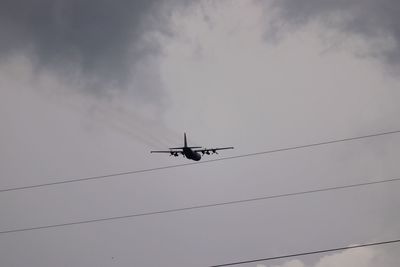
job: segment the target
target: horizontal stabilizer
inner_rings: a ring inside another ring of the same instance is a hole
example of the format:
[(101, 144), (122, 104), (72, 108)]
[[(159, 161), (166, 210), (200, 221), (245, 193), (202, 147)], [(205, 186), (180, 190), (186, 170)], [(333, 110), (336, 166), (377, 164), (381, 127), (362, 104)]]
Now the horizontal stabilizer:
[(168, 148), (171, 149), (179, 149), (190, 148), (194, 149), (192, 148), (202, 148), (199, 146), (195, 146), (191, 147), (178, 147)]

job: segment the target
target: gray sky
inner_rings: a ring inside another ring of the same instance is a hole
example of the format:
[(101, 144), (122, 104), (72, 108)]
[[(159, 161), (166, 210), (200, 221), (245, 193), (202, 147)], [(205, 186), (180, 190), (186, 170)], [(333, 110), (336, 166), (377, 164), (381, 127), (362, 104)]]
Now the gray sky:
[[(236, 148), (211, 157), (222, 157), (387, 131), (398, 130), (400, 83), (398, 78), (400, 30), (396, 1), (231, 1), (168, 2), (146, 1), (4, 1), (0, 2), (0, 189), (183, 163), (186, 159), (150, 154), (149, 150), (181, 145), (183, 132), (187, 132), (190, 143), (206, 146), (232, 145)], [(179, 213), (10, 234), (0, 235), (0, 264), (6, 266), (202, 266), (303, 251), (399, 238), (399, 184), (391, 183), (362, 188), (336, 191)], [(308, 149), (204, 164), (143, 174), (0, 194), (0, 231), (227, 201), (398, 177), (399, 136), (395, 135)], [(400, 266), (399, 246), (393, 245), (246, 266), (324, 267), (331, 266)]]

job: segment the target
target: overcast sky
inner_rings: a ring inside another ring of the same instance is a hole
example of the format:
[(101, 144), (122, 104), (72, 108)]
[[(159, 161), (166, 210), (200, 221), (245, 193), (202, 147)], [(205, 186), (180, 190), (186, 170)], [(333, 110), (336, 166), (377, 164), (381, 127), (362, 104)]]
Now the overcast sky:
[[(188, 134), (189, 144), (205, 146), (234, 146), (236, 149), (209, 156), (204, 160), (383, 132), (399, 130), (400, 102), (400, 2), (393, 0), (368, 0), (190, 1), (113, 1), (43, 0), (39, 1), (1, 0), (0, 6), (0, 189), (31, 185), (148, 168), (187, 163), (187, 159), (149, 153), (150, 150), (182, 145), (184, 131)], [(388, 183), (379, 185), (190, 211), (0, 235), (0, 266), (201, 266), (400, 238), (400, 183)], [(139, 174), (25, 190), (0, 193), (0, 231), (178, 208), (400, 177), (400, 135), (390, 135), (351, 142), (209, 163)], [(400, 245), (389, 245), (242, 266), (306, 267), (371, 266), (396, 267), (400, 265)]]

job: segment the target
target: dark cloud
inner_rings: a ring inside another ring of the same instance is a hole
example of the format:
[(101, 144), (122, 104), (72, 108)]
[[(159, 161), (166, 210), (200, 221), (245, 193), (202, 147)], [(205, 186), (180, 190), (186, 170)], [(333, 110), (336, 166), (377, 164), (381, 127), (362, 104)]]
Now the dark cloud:
[(101, 91), (104, 87), (111, 86), (119, 88), (126, 88), (130, 79), (135, 65), (149, 55), (153, 55), (159, 51), (159, 45), (153, 40), (145, 40), (144, 36), (147, 32), (156, 31), (167, 33), (165, 22), (171, 7), (176, 1), (170, 2), (168, 6), (163, 1), (147, 0), (119, 0), (115, 1), (105, 0), (44, 0), (34, 1), (12, 0), (2, 0), (0, 4), (0, 59), (4, 59), (13, 55), (22, 53), (27, 54), (33, 60), (36, 71), (47, 70), (56, 71), (62, 77), (72, 78), (77, 72), (79, 77), (85, 80), (86, 88)]
[(345, 32), (362, 36), (369, 40), (379, 38), (385, 38), (390, 37), (394, 42), (395, 47), (389, 50), (382, 47), (372, 47), (376, 51), (371, 51), (372, 54), (382, 56), (386, 61), (395, 65), (400, 65), (400, 2), (396, 0), (383, 0), (379, 1), (373, 0), (365, 0), (361, 1), (355, 0), (304, 0), (300, 1), (286, 0), (273, 1), (273, 6), (277, 8), (281, 16), (292, 25), (302, 25), (312, 20), (321, 20), (326, 26), (335, 27)]

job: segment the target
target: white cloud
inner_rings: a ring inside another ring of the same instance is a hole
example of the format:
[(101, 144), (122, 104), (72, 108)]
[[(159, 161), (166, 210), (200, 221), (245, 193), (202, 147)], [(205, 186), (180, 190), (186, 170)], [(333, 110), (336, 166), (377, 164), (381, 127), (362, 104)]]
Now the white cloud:
[[(305, 267), (305, 265), (302, 261), (295, 259), (297, 260), (291, 260), (287, 262), (286, 262), (282, 265), (280, 267)], [(279, 266), (272, 266), (274, 267), (278, 267)], [(267, 267), (266, 265), (265, 267)]]
[(346, 250), (342, 252), (331, 255), (323, 256), (314, 267), (333, 267), (352, 266), (356, 267), (358, 266), (363, 267), (376, 266), (374, 260), (379, 257), (378, 252), (371, 248), (358, 248), (360, 249)]
[(389, 253), (389, 251), (377, 249), (377, 248), (364, 247), (364, 248), (351, 249), (329, 255), (325, 255), (320, 258), (315, 264), (307, 265), (301, 261), (297, 259), (288, 261), (280, 265), (274, 265), (258, 264), (257, 267), (265, 267), (269, 266), (274, 267), (341, 267), (345, 266), (358, 267), (393, 267), (398, 266), (400, 260), (396, 253)]

